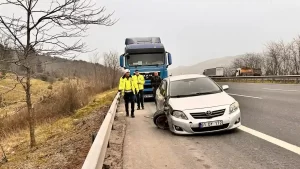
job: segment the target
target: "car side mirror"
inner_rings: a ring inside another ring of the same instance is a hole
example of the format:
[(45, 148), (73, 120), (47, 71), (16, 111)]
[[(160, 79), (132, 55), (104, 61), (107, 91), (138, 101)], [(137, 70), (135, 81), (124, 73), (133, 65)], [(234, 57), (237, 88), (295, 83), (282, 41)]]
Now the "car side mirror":
[(124, 58), (122, 54), (120, 57), (120, 67), (124, 67), (125, 66), (124, 63)]
[(222, 89), (224, 90), (228, 90), (229, 88), (229, 86), (227, 85), (222, 85)]

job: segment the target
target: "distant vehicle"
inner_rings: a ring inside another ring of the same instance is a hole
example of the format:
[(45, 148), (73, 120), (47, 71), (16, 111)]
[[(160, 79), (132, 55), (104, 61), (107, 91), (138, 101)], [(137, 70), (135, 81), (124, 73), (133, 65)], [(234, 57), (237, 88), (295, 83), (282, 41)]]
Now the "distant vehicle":
[(191, 134), (212, 132), (235, 129), (241, 125), (241, 113), (238, 102), (224, 91), (229, 88), (228, 84), (221, 87), (210, 78), (206, 76), (197, 74), (190, 74), (188, 75), (184, 75), (172, 76), (164, 79), (156, 92), (156, 102), (157, 100), (156, 112), (153, 118), (154, 123), (161, 129), (167, 129), (176, 134)]
[(158, 74), (162, 79), (168, 76), (168, 66), (172, 64), (172, 58), (171, 53), (167, 52), (159, 37), (138, 37), (134, 38), (125, 38), (125, 53), (120, 56), (120, 67), (131, 70), (130, 71), (132, 75), (137, 68), (141, 75), (145, 76), (144, 93), (144, 98), (154, 98), (154, 93), (151, 84), (151, 77), (153, 76), (154, 72), (158, 72)]
[(222, 67), (217, 67), (215, 68), (205, 69), (203, 73), (203, 75), (205, 75), (211, 77), (223, 77), (224, 75), (224, 68)]
[(260, 68), (256, 68), (256, 70), (254, 67), (253, 72), (253, 76), (262, 76), (262, 70)]
[(260, 68), (255, 68), (243, 67), (241, 68), (237, 68), (236, 71), (236, 76), (261, 76), (262, 74), (262, 72)]

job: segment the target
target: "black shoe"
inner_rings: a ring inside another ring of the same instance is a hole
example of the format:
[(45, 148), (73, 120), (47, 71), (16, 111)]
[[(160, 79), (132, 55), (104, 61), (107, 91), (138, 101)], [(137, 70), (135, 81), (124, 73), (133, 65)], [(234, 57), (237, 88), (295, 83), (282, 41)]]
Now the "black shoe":
[(144, 110), (144, 107), (141, 108)]
[(140, 107), (138, 107), (137, 110), (140, 110)]
[(129, 115), (129, 113), (126, 113), (126, 117), (130, 116)]
[(135, 118), (135, 116), (133, 115), (130, 116), (133, 118)]

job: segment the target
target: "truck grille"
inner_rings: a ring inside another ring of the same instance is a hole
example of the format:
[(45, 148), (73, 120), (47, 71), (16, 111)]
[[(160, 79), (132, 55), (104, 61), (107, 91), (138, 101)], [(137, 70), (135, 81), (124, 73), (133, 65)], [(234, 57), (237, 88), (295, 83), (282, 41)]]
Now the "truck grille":
[[(154, 74), (154, 72), (140, 72), (141, 75), (143, 75), (145, 80), (151, 80), (151, 78)], [(158, 72), (158, 76), (160, 76), (160, 72)]]
[(229, 124), (229, 123), (225, 124), (221, 125), (223, 126), (216, 126), (210, 127), (200, 128), (201, 127), (194, 128), (190, 128), (194, 131), (192, 132), (200, 132), (213, 131), (220, 130), (228, 128)]
[(222, 109), (213, 111), (212, 112), (209, 116), (206, 112), (193, 113), (190, 113), (193, 118), (196, 119), (209, 119), (215, 117), (221, 116), (225, 113), (225, 109)]
[(144, 86), (145, 89), (151, 88), (153, 87), (149, 84), (145, 85)]

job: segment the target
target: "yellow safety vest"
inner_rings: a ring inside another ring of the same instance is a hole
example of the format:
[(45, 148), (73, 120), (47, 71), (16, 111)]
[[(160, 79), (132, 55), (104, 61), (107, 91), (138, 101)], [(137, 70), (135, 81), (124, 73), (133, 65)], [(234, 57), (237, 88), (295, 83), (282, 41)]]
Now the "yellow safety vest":
[(133, 79), (137, 85), (139, 90), (143, 90), (144, 88), (145, 80), (143, 75), (138, 75), (140, 76), (135, 75), (134, 74)]
[(123, 88), (123, 84), (124, 82), (123, 77), (125, 76), (122, 76), (119, 81), (119, 90), (122, 90)]
[(139, 91), (137, 85), (134, 81), (131, 76), (128, 78), (124, 77), (122, 81), (122, 85), (121, 89), (122, 87), (121, 91), (122, 89), (122, 94), (124, 94), (124, 92), (133, 92), (135, 94)]

